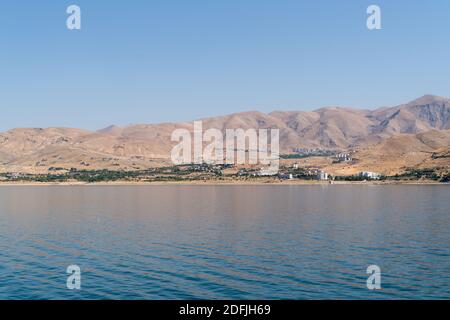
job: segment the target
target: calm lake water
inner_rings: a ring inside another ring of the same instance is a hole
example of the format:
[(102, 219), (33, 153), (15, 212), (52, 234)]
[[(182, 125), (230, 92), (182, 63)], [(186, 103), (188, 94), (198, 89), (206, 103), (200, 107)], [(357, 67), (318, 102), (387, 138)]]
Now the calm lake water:
[[(46, 187), (0, 186), (0, 299), (308, 299), (371, 299), (450, 298), (450, 186), (375, 186), (365, 185), (287, 186), (50, 186)], [(380, 266), (382, 274), (382, 291), (369, 291), (366, 286), (366, 268), (373, 264)], [(80, 266), (82, 274), (81, 291), (71, 291), (66, 288), (66, 267), (74, 264)]]

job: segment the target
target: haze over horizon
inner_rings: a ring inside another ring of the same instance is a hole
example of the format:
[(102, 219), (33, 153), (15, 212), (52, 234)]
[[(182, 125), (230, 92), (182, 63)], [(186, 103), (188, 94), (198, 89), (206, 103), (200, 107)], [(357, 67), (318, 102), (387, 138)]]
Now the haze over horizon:
[[(373, 1), (348, 1), (344, 3), (330, 3), (326, 1), (230, 1), (219, 3), (196, 1), (134, 1), (132, 5), (126, 2), (88, 1), (41, 1), (37, 3), (20, 0), (3, 2), (0, 9), (0, 36), (6, 48), (0, 52), (2, 62), (0, 107), (3, 112), (0, 121), (0, 131), (21, 127), (69, 127), (96, 130), (115, 124), (178, 122), (253, 110), (267, 113), (276, 110), (312, 110), (329, 106), (338, 106), (371, 109), (402, 104), (426, 94), (450, 97), (450, 45), (445, 31), (450, 29), (450, 2), (436, 0), (432, 4), (421, 3), (377, 1), (382, 11), (382, 30), (370, 31), (366, 28), (366, 9)], [(82, 9), (82, 31), (68, 31), (65, 26), (67, 6), (74, 3)]]

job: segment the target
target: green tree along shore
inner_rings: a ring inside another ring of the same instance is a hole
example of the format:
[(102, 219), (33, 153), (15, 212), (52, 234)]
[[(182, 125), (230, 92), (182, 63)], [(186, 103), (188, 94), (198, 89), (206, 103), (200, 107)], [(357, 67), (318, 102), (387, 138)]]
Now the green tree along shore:
[[(155, 168), (144, 170), (129, 171), (113, 170), (84, 170), (57, 168), (50, 168), (49, 173), (43, 174), (0, 173), (0, 182), (34, 182), (51, 183), (74, 182), (83, 182), (88, 183), (121, 181), (128, 182), (161, 182), (218, 181), (222, 180), (231, 181), (254, 181), (269, 180), (278, 181), (282, 179), (310, 180), (317, 180), (316, 175), (312, 174), (304, 169), (300, 168), (295, 169), (287, 167), (281, 167), (280, 174), (268, 177), (258, 175), (258, 170), (254, 169), (240, 169), (238, 172), (225, 174), (223, 170), (232, 166), (224, 165), (211, 165), (204, 164), (200, 165), (186, 165)], [(450, 182), (450, 173), (441, 174), (438, 169), (410, 169), (406, 169), (404, 173), (391, 176), (381, 176), (380, 181), (411, 181), (428, 180), (445, 183)], [(372, 180), (355, 174), (350, 176), (337, 176), (331, 177), (331, 180), (340, 181), (359, 181)]]

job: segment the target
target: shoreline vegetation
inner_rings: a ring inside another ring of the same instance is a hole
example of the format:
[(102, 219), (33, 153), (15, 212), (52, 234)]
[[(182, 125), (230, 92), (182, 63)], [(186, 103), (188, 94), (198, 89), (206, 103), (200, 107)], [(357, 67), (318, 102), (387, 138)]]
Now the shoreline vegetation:
[(22, 182), (0, 182), (0, 187), (15, 186), (168, 186), (172, 185), (183, 186), (265, 186), (311, 186), (362, 185), (371, 186), (404, 185), (431, 185), (448, 186), (448, 183), (442, 183), (431, 181), (408, 181), (384, 182), (364, 181), (366, 182), (340, 182), (334, 183), (316, 182), (301, 180), (285, 182), (272, 181), (258, 182), (236, 181), (230, 181), (228, 182), (216, 180), (218, 181), (198, 182), (194, 181), (178, 182), (144, 182), (122, 181), (100, 182), (89, 183), (85, 182), (32, 182), (28, 183)]
[(187, 165), (171, 166), (130, 171), (96, 170), (87, 170), (56, 168), (50, 168), (47, 174), (12, 173), (0, 173), (0, 185), (165, 185), (169, 184), (190, 185), (296, 185), (355, 184), (391, 185), (396, 184), (448, 184), (450, 180), (450, 173), (442, 174), (438, 169), (405, 169), (404, 173), (391, 176), (380, 176), (375, 179), (364, 177), (359, 175), (339, 176), (330, 176), (325, 179), (321, 179), (317, 172), (300, 168), (294, 168), (286, 166), (280, 167), (280, 173), (270, 176), (261, 175), (259, 169), (253, 168), (236, 168), (232, 165), (191, 164)]

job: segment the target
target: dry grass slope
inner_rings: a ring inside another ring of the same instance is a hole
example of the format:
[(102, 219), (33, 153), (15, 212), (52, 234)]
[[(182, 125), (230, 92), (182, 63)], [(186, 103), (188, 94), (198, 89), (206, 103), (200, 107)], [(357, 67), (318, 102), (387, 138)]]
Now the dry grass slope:
[[(424, 167), (444, 166), (449, 167), (448, 147), (450, 148), (449, 134), (450, 126), (450, 99), (427, 95), (404, 105), (374, 110), (365, 110), (336, 107), (324, 108), (313, 111), (278, 111), (267, 114), (255, 111), (239, 113), (212, 118), (202, 119), (204, 128), (216, 128), (224, 131), (227, 128), (278, 128), (280, 132), (280, 141), (281, 153), (290, 154), (294, 148), (317, 148), (339, 150), (356, 150), (357, 163), (351, 166), (340, 164), (326, 168), (332, 172), (343, 174), (356, 172), (363, 169), (391, 174), (398, 172), (409, 166)], [(143, 124), (124, 127), (112, 126), (95, 132), (77, 129), (63, 128), (31, 129), (14, 129), (0, 134), (0, 172), (47, 172), (49, 167), (127, 170), (141, 169), (169, 163), (170, 151), (174, 144), (170, 139), (172, 131), (180, 127), (193, 131), (193, 123), (164, 123), (162, 124)]]

